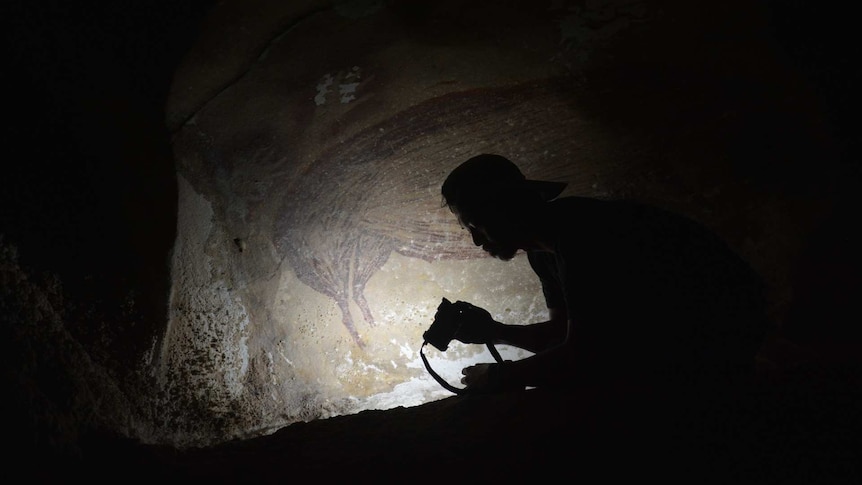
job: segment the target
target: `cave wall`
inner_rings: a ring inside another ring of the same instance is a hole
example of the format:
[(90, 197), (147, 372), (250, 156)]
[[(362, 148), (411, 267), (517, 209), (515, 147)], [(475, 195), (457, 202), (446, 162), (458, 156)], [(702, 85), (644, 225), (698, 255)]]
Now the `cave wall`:
[[(505, 323), (537, 321), (545, 316), (539, 289), (522, 261), (504, 266), (479, 253), (440, 202), (439, 185), (449, 170), (474, 153), (493, 152), (510, 156), (530, 177), (568, 181), (567, 194), (636, 198), (688, 215), (718, 232), (763, 275), (769, 286), (771, 319), (781, 329), (794, 301), (795, 267), (823, 213), (832, 209), (836, 172), (811, 168), (813, 160), (834, 162), (839, 155), (813, 95), (771, 40), (767, 10), (761, 5), (690, 5), (674, 2), (471, 2), (335, 2), (245, 4), (226, 2), (213, 9), (197, 42), (176, 72), (166, 111), (180, 180), (180, 236), (175, 247), (171, 317), (161, 356), (167, 381), (182, 389), (210, 388), (202, 404), (239, 429), (269, 429), (300, 420), (427, 401), (444, 395), (423, 368), (417, 350), (441, 296), (477, 302)], [(489, 358), (461, 348), (433, 361), (455, 377), (464, 361)]]
[[(848, 128), (855, 104), (854, 73), (844, 55), (848, 15), (804, 2), (690, 5), (686, 2), (318, 2), (261, 2), (128, 2), (75, 6), (53, 1), (4, 3), (2, 15), (9, 66), (7, 156), (0, 189), (3, 346), (7, 415), (17, 417), (8, 435), (21, 456), (34, 449), (74, 454), (91, 433), (114, 433), (149, 442), (192, 444), (266, 432), (288, 423), (376, 407), (413, 404), (445, 395), (416, 362), (419, 340), (441, 295), (486, 304), (500, 321), (536, 319), (543, 312), (535, 281), (522, 279), (524, 260), (503, 264), (481, 257), (438, 203), (437, 187), (447, 171), (476, 150), (508, 153), (529, 175), (570, 181), (569, 194), (634, 197), (682, 212), (711, 226), (760, 271), (769, 283), (773, 320), (797, 345), (810, 346), (840, 361), (859, 354), (852, 299), (859, 282), (858, 236), (847, 230), (856, 198), (858, 135)], [(444, 375), (455, 375), (461, 363), (489, 357), (464, 347), (449, 355), (429, 355)], [(321, 268), (338, 268), (355, 286), (321, 284)], [(370, 306), (346, 299), (360, 291)], [(498, 284), (485, 290), (487, 274)]]
[(157, 338), (164, 332), (170, 286), (170, 256), (176, 233), (177, 187), (164, 106), (174, 69), (191, 43), (210, 2), (89, 2), (74, 4), (50, 0), (36, 2), (12, 1), (0, 5), (6, 84), (4, 146), (7, 152), (0, 177), (0, 266), (4, 407), (10, 423), (5, 436), (9, 452), (6, 463), (28, 463), (33, 455), (47, 460), (79, 456), (85, 443), (104, 433), (152, 440), (153, 419), (160, 412), (151, 405), (156, 394), (145, 370)]

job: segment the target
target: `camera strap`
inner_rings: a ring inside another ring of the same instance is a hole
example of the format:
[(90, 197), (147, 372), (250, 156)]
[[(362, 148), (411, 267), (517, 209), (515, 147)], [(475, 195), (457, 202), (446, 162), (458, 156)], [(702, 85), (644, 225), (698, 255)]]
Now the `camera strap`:
[[(420, 355), (426, 368), (431, 376), (444, 388), (456, 394), (464, 394), (467, 390), (464, 388), (458, 388), (450, 384), (432, 369), (422, 350), (428, 341), (424, 341), (420, 349)], [(493, 344), (487, 342), (486, 346), (491, 354), (498, 363), (503, 363), (503, 360), (499, 353), (496, 349)]]

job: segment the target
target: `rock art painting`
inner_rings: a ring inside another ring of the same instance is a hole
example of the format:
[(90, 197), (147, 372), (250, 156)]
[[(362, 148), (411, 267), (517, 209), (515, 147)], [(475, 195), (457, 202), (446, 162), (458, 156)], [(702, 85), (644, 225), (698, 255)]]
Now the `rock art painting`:
[[(416, 350), (442, 296), (481, 304), (506, 323), (538, 321), (547, 309), (524, 257), (507, 263), (488, 258), (442, 203), (440, 187), (450, 170), (477, 153), (498, 153), (513, 159), (528, 177), (568, 182), (567, 195), (636, 199), (688, 215), (715, 230), (781, 289), (790, 276), (788, 263), (798, 249), (784, 233), (802, 234), (807, 220), (787, 212), (784, 194), (773, 192), (773, 175), (790, 160), (808, 160), (804, 138), (786, 135), (797, 102), (772, 81), (784, 79), (780, 66), (754, 77), (747, 69), (762, 61), (735, 56), (757, 51), (741, 47), (745, 22), (729, 24), (712, 9), (690, 8), (684, 1), (668, 9), (653, 8), (651, 2), (609, 0), (594, 2), (313, 2), (220, 2), (174, 77), (165, 113), (181, 185), (173, 283), (173, 315), (160, 352), (167, 383), (206, 409), (224, 410), (243, 429), (258, 429), (295, 420), (433, 399), (440, 388), (427, 374)], [(478, 354), (467, 348), (438, 357), (457, 372)], [(782, 124), (771, 123), (771, 112), (782, 113)], [(774, 298), (779, 306), (789, 291)]]
[[(366, 349), (363, 332), (381, 320), (380, 311), (366, 298), (366, 286), (393, 253), (429, 262), (487, 258), (442, 204), (439, 188), (449, 171), (474, 154), (494, 152), (509, 156), (531, 177), (568, 181), (572, 192), (588, 196), (604, 190), (603, 180), (632, 167), (632, 161), (616, 155), (620, 141), (610, 144), (597, 123), (584, 114), (576, 95), (584, 91), (567, 55), (562, 22), (576, 12), (562, 7), (546, 11), (523, 7), (462, 9), (454, 5), (435, 7), (433, 17), (408, 10), (380, 8), (356, 18), (342, 16), (337, 9), (301, 15), (265, 36), (223, 46), (243, 56), (221, 71), (206, 70), (223, 62), (210, 48), (192, 52), (188, 64), (175, 82), (174, 143), (181, 173), (213, 206), (214, 216), (233, 250), (235, 238), (245, 243), (241, 258), (229, 259), (227, 272), (257, 310), (251, 312), (255, 321), (273, 320), (276, 278), (291, 271), (301, 283), (332, 301), (352, 345)], [(302, 323), (316, 325), (326, 310)], [(260, 55), (247, 56), (254, 44)], [(500, 30), (498, 24), (518, 27)]]
[(589, 160), (590, 147), (589, 124), (577, 117), (566, 94), (566, 81), (547, 80), (500, 88), (479, 89), (448, 94), (416, 105), (327, 149), (284, 194), (275, 221), (274, 236), (278, 251), (303, 283), (334, 300), (342, 315), (342, 323), (357, 344), (363, 346), (359, 325), (350, 311), (350, 299), (356, 304), (366, 325), (375, 325), (374, 313), (364, 295), (365, 284), (395, 251), (405, 256), (429, 260), (486, 257), (472, 243), (443, 204), (439, 189), (448, 171), (468, 157), (485, 151), (504, 153), (520, 163), (530, 177), (569, 181), (572, 186), (581, 185), (581, 192), (589, 191), (584, 175), (577, 172), (578, 160)]

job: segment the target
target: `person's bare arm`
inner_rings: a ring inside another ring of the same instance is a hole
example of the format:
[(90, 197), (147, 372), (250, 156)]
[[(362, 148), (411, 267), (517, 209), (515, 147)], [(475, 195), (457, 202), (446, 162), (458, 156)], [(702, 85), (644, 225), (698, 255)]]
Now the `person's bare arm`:
[(549, 349), (560, 344), (565, 340), (567, 329), (567, 320), (565, 311), (557, 309), (549, 309), (549, 320), (542, 322), (525, 325), (514, 325), (498, 324), (493, 341), (494, 344), (509, 345), (521, 348), (536, 353)]
[(550, 311), (550, 320), (528, 325), (510, 325), (498, 324), (496, 329), (494, 343), (516, 346), (534, 352), (532, 356), (516, 361), (508, 361), (504, 363), (482, 364), (467, 367), (461, 372), (464, 376), (460, 382), (469, 388), (481, 392), (493, 392), (506, 389), (520, 389), (551, 384), (566, 374), (556, 371), (563, 366), (567, 366), (571, 354), (568, 348), (568, 320), (564, 311)]

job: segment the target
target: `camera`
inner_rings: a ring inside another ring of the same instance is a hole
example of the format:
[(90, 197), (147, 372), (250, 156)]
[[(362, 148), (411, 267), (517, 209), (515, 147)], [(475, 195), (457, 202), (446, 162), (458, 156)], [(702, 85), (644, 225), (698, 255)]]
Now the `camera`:
[[(424, 341), (419, 352), (425, 366), (433, 378), (446, 389), (454, 393), (459, 394), (466, 392), (466, 389), (460, 389), (450, 384), (432, 369), (422, 350), (425, 344), (429, 343), (441, 351), (446, 351), (449, 344), (455, 337), (464, 322), (468, 325), (468, 329), (479, 322), (482, 328), (481, 321), (494, 323), (489, 312), (466, 302), (460, 301), (453, 303), (444, 297), (439, 305), (431, 326), (423, 334)], [(491, 354), (498, 363), (503, 363), (504, 361), (490, 340), (489, 335), (485, 344)], [(486, 337), (477, 337), (473, 335), (465, 337), (468, 342), (484, 341)], [(464, 342), (465, 335), (460, 337)]]
[(422, 334), (425, 341), (431, 344), (440, 351), (446, 351), (450, 342), (453, 339), (461, 324), (460, 313), (457, 306), (444, 297), (438, 307), (432, 324), (427, 331)]

